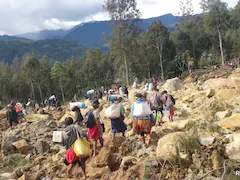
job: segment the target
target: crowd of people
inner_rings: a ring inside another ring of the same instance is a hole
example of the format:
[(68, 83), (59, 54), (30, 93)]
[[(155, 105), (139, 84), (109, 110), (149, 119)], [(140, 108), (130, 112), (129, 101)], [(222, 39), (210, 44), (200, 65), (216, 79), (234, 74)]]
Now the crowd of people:
[[(104, 130), (104, 125), (100, 117), (99, 106), (99, 100), (102, 96), (99, 96), (99, 92), (93, 92), (87, 96), (92, 103), (92, 108), (87, 114), (84, 118), (79, 107), (75, 107), (72, 109), (75, 113), (75, 120), (69, 117), (65, 119), (65, 123), (66, 127), (63, 133), (63, 143), (66, 147), (66, 155), (65, 164), (71, 164), (80, 166), (85, 177), (86, 177), (85, 166), (86, 168), (85, 162), (88, 157), (77, 157), (74, 151), (71, 147), (78, 137), (83, 138), (90, 141), (92, 145), (92, 156), (94, 157), (98, 154), (97, 143), (99, 142), (102, 148), (104, 144), (103, 136)], [(146, 143), (150, 146), (152, 142), (151, 135), (151, 128), (156, 125), (161, 125), (163, 117), (167, 114), (167, 118), (169, 118), (169, 121), (173, 121), (175, 99), (166, 91), (160, 92), (155, 87), (151, 93), (150, 98), (147, 98), (146, 93), (140, 94), (136, 94), (136, 102), (132, 103), (131, 113), (133, 117), (133, 129), (134, 133), (139, 134), (142, 142), (145, 146), (146, 142), (145, 138), (147, 138), (148, 143)], [(103, 95), (108, 97), (110, 104), (109, 108), (112, 108), (112, 112), (118, 109), (118, 116), (114, 115), (110, 116), (110, 120), (112, 135), (113, 144), (117, 133), (120, 133), (124, 138), (127, 127), (124, 121), (125, 117), (124, 116), (125, 112), (124, 108), (122, 104), (123, 98), (127, 94), (125, 90), (123, 97), (120, 92), (121, 88), (117, 89), (110, 89), (107, 93), (103, 93)], [(70, 167), (68, 174), (69, 173), (70, 178), (72, 176)], [(86, 132), (84, 131), (84, 127), (88, 128)], [(115, 95), (112, 100), (110, 97), (112, 95)], [(169, 113), (164, 114), (167, 110)], [(157, 117), (159, 114), (159, 118)]]
[[(104, 124), (100, 116), (99, 107), (99, 100), (106, 96), (110, 104), (109, 108), (110, 112), (110, 116), (109, 116), (111, 127), (112, 137), (112, 141), (114, 144), (116, 134), (120, 133), (124, 138), (127, 127), (124, 122), (125, 116), (124, 117), (125, 111), (122, 102), (127, 101), (128, 97), (128, 88), (125, 86), (121, 87), (114, 85), (111, 90), (105, 91), (103, 87), (98, 91), (90, 90), (90, 92), (86, 93), (85, 97), (91, 101), (92, 109), (84, 116), (82, 115), (80, 107), (76, 106), (70, 109), (75, 113), (75, 118), (67, 117), (65, 120), (65, 128), (62, 132), (62, 145), (66, 146), (66, 149), (64, 163), (71, 166), (68, 171), (68, 176), (72, 178), (72, 168), (76, 165), (80, 167), (85, 178), (86, 178), (86, 167), (85, 163), (89, 156), (77, 156), (73, 148), (73, 144), (80, 138), (90, 142), (92, 146), (92, 155), (93, 157), (97, 156), (98, 152), (97, 144), (100, 143), (101, 147), (104, 145), (103, 134), (105, 130)], [(173, 121), (175, 99), (166, 91), (160, 92), (156, 87), (156, 80), (152, 80), (153, 87), (151, 90), (150, 96), (148, 99), (146, 91), (141, 94), (139, 93), (135, 95), (136, 101), (132, 104), (131, 113), (133, 117), (133, 132), (137, 134), (141, 137), (141, 141), (143, 145), (151, 145), (152, 141), (151, 136), (151, 128), (156, 125), (160, 125), (164, 122), (162, 120), (165, 115), (171, 121)], [(24, 104), (19, 103), (15, 104), (13, 99), (8, 106), (7, 115), (7, 119), (9, 122), (11, 127), (15, 124), (19, 124), (19, 117), (23, 117), (27, 113), (26, 109), (31, 112), (37, 106), (32, 99), (28, 99), (28, 103)], [(61, 107), (60, 103), (53, 94), (44, 104), (48, 104), (48, 106)], [(74, 96), (72, 102), (78, 102), (79, 100), (77, 96)], [(137, 85), (137, 81), (135, 81), (135, 85)], [(145, 139), (145, 138), (147, 138), (147, 144)]]

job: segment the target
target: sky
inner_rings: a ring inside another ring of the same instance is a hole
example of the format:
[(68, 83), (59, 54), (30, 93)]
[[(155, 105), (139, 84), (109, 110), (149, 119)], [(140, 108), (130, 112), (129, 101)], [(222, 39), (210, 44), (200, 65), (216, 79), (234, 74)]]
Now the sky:
[[(35, 0), (37, 1), (29, 0), (0, 0), (0, 35), (6, 34), (11, 35), (22, 34), (22, 33), (39, 31), (46, 29), (67, 29), (75, 25), (79, 24), (83, 22), (95, 21), (108, 20), (109, 18), (108, 13), (104, 11), (103, 6), (105, 0)], [(146, 18), (155, 17), (170, 13), (176, 15), (180, 12), (179, 8), (180, 0), (137, 0), (139, 8), (142, 14), (142, 18)], [(199, 4), (200, 0), (192, 0), (193, 4), (194, 12), (199, 13), (201, 12)], [(234, 7), (237, 3), (238, 0), (224, 0), (228, 3), (229, 7)]]

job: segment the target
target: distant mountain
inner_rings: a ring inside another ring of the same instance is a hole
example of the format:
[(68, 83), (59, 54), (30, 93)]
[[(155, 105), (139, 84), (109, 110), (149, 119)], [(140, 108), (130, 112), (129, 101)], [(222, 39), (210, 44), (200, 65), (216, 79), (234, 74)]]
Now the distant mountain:
[[(21, 37), (33, 40), (56, 39), (60, 39), (71, 40), (75, 41), (79, 44), (84, 45), (90, 48), (103, 47), (104, 47), (104, 43), (103, 39), (105, 38), (105, 35), (108, 35), (112, 33), (112, 29), (111, 25), (113, 24), (113, 21), (97, 21), (93, 22), (83, 23), (79, 25), (78, 25), (67, 31), (68, 30), (46, 30), (38, 32), (28, 33), (16, 36)], [(156, 20), (160, 18), (163, 24), (169, 28), (169, 31), (173, 31), (175, 25), (178, 19), (178, 16), (175, 16), (171, 14), (167, 14), (162, 16), (153, 18), (146, 19), (142, 19), (140, 25), (141, 28), (145, 30), (149, 27), (153, 20)]]
[(45, 30), (37, 32), (32, 32), (19, 35), (15, 35), (18, 37), (20, 37), (33, 40), (38, 40), (55, 39), (61, 39), (69, 32), (66, 30), (61, 29), (57, 30)]
[(19, 37), (15, 36), (11, 36), (5, 35), (1, 36), (0, 34), (0, 41), (4, 41), (15, 40), (27, 40), (24, 38)]
[(61, 61), (63, 62), (74, 57), (80, 57), (84, 56), (87, 50), (87, 48), (81, 45), (74, 41), (60, 40), (49, 40), (31, 41), (11, 40), (9, 41), (0, 41), (0, 59), (4, 59), (6, 61), (11, 64), (13, 59), (17, 56), (17, 57), (21, 59), (23, 55), (28, 53), (36, 55), (37, 57), (41, 57), (45, 55), (49, 57), (50, 61), (51, 65), (52, 64), (56, 61)]

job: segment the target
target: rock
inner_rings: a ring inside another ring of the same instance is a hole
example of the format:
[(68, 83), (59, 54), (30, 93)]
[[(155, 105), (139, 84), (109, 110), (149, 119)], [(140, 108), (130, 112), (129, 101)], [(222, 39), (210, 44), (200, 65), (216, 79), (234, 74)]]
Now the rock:
[(215, 90), (213, 89), (208, 89), (206, 93), (206, 96), (209, 98), (213, 97), (215, 94)]
[(231, 77), (231, 80), (236, 90), (237, 89), (239, 92), (240, 88), (240, 78), (238, 77)]
[(49, 115), (45, 114), (30, 114), (26, 116), (27, 123), (28, 122), (30, 123), (43, 120), (49, 120), (50, 119)]
[(45, 111), (42, 109), (40, 109), (36, 112), (39, 114), (45, 114)]
[(203, 89), (205, 90), (212, 89), (216, 90), (220, 88), (233, 88), (234, 86), (231, 80), (230, 82), (229, 79), (225, 78), (213, 78), (215, 79), (210, 79), (206, 81), (205, 82), (202, 86)]
[(132, 88), (129, 89), (129, 94), (128, 99), (130, 104), (134, 103), (136, 100), (135, 95), (139, 93), (143, 93), (143, 90)]
[(166, 158), (170, 158), (177, 155), (176, 148), (177, 145), (179, 141), (182, 137), (186, 137), (187, 135), (186, 133), (182, 132), (173, 132), (175, 133), (171, 133), (164, 136), (160, 139), (159, 139), (156, 151), (156, 155), (159, 157)]
[(188, 123), (190, 121), (189, 119), (187, 120), (182, 120), (170, 122), (165, 123), (162, 125), (162, 129), (168, 129), (172, 130), (176, 129), (180, 130), (185, 128), (185, 127)]
[(199, 141), (201, 145), (206, 146), (210, 145), (214, 142), (215, 138), (216, 137), (207, 137), (209, 138), (203, 137), (199, 137)]
[(19, 180), (29, 180), (29, 177), (25, 174), (24, 174), (19, 178), (17, 179)]
[(50, 151), (50, 147), (48, 143), (47, 142), (42, 140), (38, 140), (34, 146), (34, 150), (35, 154), (42, 154), (46, 153)]
[(128, 117), (124, 119), (124, 123), (128, 126), (132, 126), (133, 121), (133, 117), (134, 116), (130, 115)]
[(221, 167), (221, 159), (219, 154), (217, 150), (216, 149), (214, 150), (213, 151), (211, 155), (212, 165), (212, 169), (215, 170), (216, 170)]
[(231, 111), (227, 110), (228, 111), (221, 111), (216, 113), (215, 116), (215, 117), (218, 121), (224, 119), (226, 117), (232, 116), (231, 115)]
[(192, 102), (196, 99), (202, 97), (200, 96), (205, 96), (206, 92), (204, 91), (199, 91), (201, 92), (194, 93), (188, 96), (186, 96), (183, 98), (182, 99), (183, 102), (188, 102), (188, 103)]
[(29, 149), (29, 145), (25, 139), (24, 139), (17, 141), (13, 143), (12, 143), (18, 150), (20, 152), (23, 154), (26, 154), (27, 153)]
[(163, 87), (164, 87), (165, 90), (170, 91), (175, 91), (180, 90), (183, 86), (182, 82), (179, 78), (175, 77), (177, 78), (169, 79), (167, 80)]
[(65, 121), (66, 118), (70, 117), (74, 119), (74, 112), (70, 111), (67, 111), (64, 115), (63, 117), (62, 115), (62, 117), (58, 122), (59, 125), (63, 125)]
[(126, 165), (127, 166), (130, 164), (137, 164), (137, 162), (138, 162), (136, 158), (131, 156), (126, 156), (124, 158), (123, 156), (120, 166), (121, 167)]
[(4, 136), (2, 142), (2, 152), (4, 156), (10, 155), (11, 154), (18, 153), (18, 152), (17, 148), (13, 145), (13, 143), (18, 141), (22, 139), (20, 137), (12, 136)]
[(0, 120), (7, 118), (6, 117), (6, 110), (4, 109), (2, 110), (0, 110)]
[(240, 133), (237, 133), (233, 134), (227, 135), (226, 139), (230, 140), (229, 141), (229, 142), (226, 146), (225, 153), (228, 157), (230, 159), (236, 160), (240, 160)]
[(130, 137), (134, 135), (133, 129), (131, 129), (131, 130), (126, 132), (126, 137)]
[(52, 156), (52, 161), (54, 162), (58, 162), (62, 159), (60, 158), (63, 158), (63, 155), (66, 150), (65, 149), (61, 149), (58, 153)]
[(235, 114), (231, 116), (217, 122), (215, 123), (218, 125), (223, 128), (229, 129), (236, 128), (240, 128), (240, 114)]
[(215, 98), (216, 96), (217, 100), (224, 101), (228, 101), (232, 100), (236, 97), (237, 93), (237, 90), (235, 89), (222, 89), (218, 91), (217, 91), (215, 95)]

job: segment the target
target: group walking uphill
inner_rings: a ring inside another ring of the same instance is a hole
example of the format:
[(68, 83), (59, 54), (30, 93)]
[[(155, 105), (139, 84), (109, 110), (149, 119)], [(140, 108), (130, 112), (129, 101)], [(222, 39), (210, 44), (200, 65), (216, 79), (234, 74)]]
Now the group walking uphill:
[[(124, 138), (127, 127), (124, 121), (125, 109), (124, 111), (123, 102), (127, 101), (125, 99), (128, 94), (128, 89), (124, 87), (118, 87), (118, 91), (114, 88), (107, 91), (102, 90), (102, 95), (97, 91), (91, 90), (86, 93), (86, 97), (91, 103), (92, 109), (87, 112), (85, 116), (82, 116), (81, 109), (86, 107), (84, 102), (73, 100), (70, 104), (70, 110), (75, 113), (75, 118), (67, 117), (65, 120), (65, 129), (61, 132), (62, 139), (54, 142), (60, 142), (67, 147), (66, 148), (64, 163), (67, 165), (72, 164), (72, 165), (68, 171), (68, 176), (72, 178), (72, 166), (78, 165), (82, 170), (83, 175), (86, 179), (86, 167), (85, 163), (88, 158), (97, 156), (99, 151), (100, 146), (97, 145), (99, 141), (102, 148), (104, 145), (103, 135), (104, 131), (104, 125), (100, 118), (99, 105), (100, 105), (99, 101), (105, 96), (108, 98), (103, 98), (108, 101), (109, 107), (105, 109), (105, 117), (108, 119), (111, 126), (112, 138), (112, 143), (115, 143), (116, 134), (120, 133)], [(152, 126), (162, 125), (164, 116), (170, 120), (168, 121), (173, 121), (175, 98), (166, 91), (161, 92), (154, 86), (151, 90), (150, 98), (147, 97), (147, 92), (135, 94), (136, 101), (132, 104), (131, 111), (133, 118), (133, 132), (139, 135), (142, 143), (144, 146), (152, 144), (151, 133)]]

